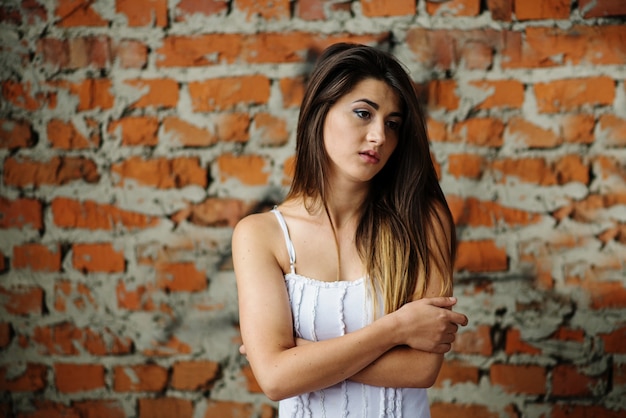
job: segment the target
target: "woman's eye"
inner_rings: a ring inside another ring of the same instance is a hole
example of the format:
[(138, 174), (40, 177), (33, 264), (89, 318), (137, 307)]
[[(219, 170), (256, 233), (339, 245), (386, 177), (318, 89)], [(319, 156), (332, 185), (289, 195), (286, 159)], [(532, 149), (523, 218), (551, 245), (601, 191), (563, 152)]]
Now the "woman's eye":
[(396, 131), (400, 129), (401, 122), (395, 121), (391, 120), (393, 121), (388, 121), (386, 124), (391, 130)]
[(355, 110), (354, 112), (357, 116), (358, 117), (362, 119), (366, 119), (370, 117), (370, 112), (366, 110)]

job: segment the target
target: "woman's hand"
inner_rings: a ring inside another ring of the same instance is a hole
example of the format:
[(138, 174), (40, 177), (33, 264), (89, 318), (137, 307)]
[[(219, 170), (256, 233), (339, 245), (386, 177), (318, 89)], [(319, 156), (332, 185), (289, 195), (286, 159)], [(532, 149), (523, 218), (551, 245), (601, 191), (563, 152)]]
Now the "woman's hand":
[(406, 304), (390, 315), (394, 316), (397, 323), (396, 329), (399, 337), (398, 345), (407, 345), (414, 349), (433, 353), (442, 354), (449, 351), (454, 340), (459, 325), (464, 326), (468, 323), (467, 317), (450, 309), (458, 301), (453, 297), (435, 297), (431, 298), (423, 298)]

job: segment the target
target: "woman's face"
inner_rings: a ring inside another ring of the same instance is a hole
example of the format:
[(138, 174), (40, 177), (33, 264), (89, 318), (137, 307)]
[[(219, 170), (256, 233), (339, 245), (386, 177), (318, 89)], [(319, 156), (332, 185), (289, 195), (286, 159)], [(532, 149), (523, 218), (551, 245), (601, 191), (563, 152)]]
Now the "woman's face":
[(383, 81), (369, 78), (361, 81), (348, 93), (338, 100), (329, 110), (324, 123), (323, 133), (324, 145), (330, 161), (330, 175), (358, 182), (368, 182), (383, 168), (396, 147), (403, 118), (400, 99), (397, 93)]

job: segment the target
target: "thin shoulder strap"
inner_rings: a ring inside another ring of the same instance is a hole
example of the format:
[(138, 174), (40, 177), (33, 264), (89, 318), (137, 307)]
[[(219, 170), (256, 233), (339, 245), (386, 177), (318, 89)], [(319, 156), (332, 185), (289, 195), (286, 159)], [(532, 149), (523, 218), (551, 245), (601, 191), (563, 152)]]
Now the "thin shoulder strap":
[(275, 214), (283, 232), (288, 252), (290, 260), (290, 272), (295, 275), (295, 264), (296, 260), (295, 249), (289, 235), (288, 229), (285, 221), (283, 216), (275, 206), (271, 211)]

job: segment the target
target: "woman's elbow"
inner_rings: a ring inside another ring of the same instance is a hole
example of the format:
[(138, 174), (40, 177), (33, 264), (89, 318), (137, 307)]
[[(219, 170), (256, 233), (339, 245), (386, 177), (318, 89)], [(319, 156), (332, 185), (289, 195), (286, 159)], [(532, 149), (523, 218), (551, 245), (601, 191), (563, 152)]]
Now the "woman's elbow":
[(414, 388), (429, 388), (433, 386), (436, 382), (441, 368), (441, 362), (436, 362), (428, 367), (426, 367), (421, 369), (419, 373), (415, 373), (413, 379), (409, 382), (407, 386)]
[(285, 384), (285, 381), (274, 376), (258, 376), (256, 378), (259, 386), (267, 398), (275, 402), (281, 401), (294, 395), (289, 392), (289, 386)]

